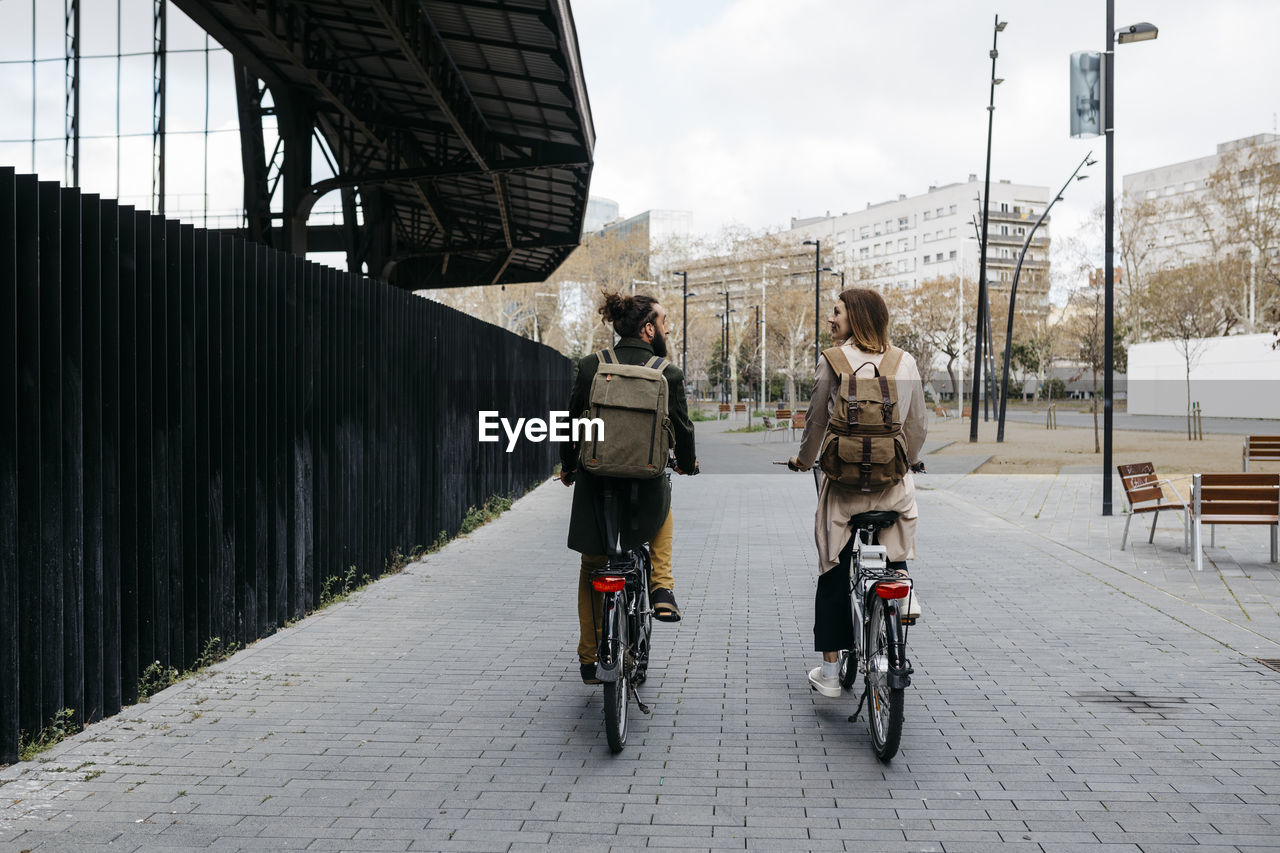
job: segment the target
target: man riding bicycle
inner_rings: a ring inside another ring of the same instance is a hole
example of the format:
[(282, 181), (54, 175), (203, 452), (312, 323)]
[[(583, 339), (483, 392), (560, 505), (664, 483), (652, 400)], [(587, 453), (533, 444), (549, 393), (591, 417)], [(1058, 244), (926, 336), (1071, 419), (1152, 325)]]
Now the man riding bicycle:
[[(561, 443), (562, 481), (567, 486), (578, 484), (573, 499), (567, 547), (582, 554), (578, 590), (579, 639), (578, 654), (582, 679), (587, 684), (600, 683), (596, 677), (596, 642), (601, 594), (591, 589), (590, 574), (607, 563), (598, 516), (601, 503), (601, 479), (579, 467), (579, 442)], [(682, 618), (673, 592), (672, 550), (673, 534), (669, 474), (652, 478), (633, 480), (622, 503), (621, 547), (625, 549), (647, 541), (650, 545), (652, 564), (650, 597), (656, 620), (675, 623)], [(620, 364), (643, 365), (667, 354), (667, 319), (665, 309), (650, 295), (626, 296), (607, 293), (599, 312), (621, 338), (611, 350)], [(681, 474), (696, 472), (693, 426), (687, 413), (682, 370), (668, 361), (661, 370), (668, 387), (668, 416), (674, 437), (675, 471)], [(578, 361), (569, 408), (575, 417), (587, 411), (590, 391), (602, 354), (593, 352)]]

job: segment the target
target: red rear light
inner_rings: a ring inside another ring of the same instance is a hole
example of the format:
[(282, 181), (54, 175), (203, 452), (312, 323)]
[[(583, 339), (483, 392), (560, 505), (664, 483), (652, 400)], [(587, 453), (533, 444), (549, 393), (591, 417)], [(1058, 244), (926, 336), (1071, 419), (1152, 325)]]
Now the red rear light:
[(592, 585), (595, 590), (601, 592), (615, 592), (623, 590), (626, 582), (624, 577), (617, 576), (592, 577)]
[(910, 587), (907, 583), (900, 581), (891, 581), (878, 584), (876, 588), (878, 596), (883, 599), (897, 599), (906, 597), (910, 591)]

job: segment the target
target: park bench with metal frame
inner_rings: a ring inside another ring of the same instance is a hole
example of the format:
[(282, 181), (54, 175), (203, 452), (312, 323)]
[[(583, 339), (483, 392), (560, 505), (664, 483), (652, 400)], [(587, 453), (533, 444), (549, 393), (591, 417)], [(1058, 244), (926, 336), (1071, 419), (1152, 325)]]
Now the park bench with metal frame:
[[(1152, 544), (1159, 514), (1162, 510), (1183, 512), (1184, 550), (1189, 549), (1190, 531), (1190, 513), (1187, 503), (1170, 480), (1156, 477), (1152, 463), (1145, 462), (1117, 466), (1129, 505), (1129, 511), (1122, 538), (1121, 551), (1125, 550), (1130, 524), (1137, 514), (1154, 513), (1148, 542)], [(1170, 500), (1163, 489), (1168, 486), (1175, 498)]]
[(1280, 462), (1280, 435), (1245, 435), (1242, 453), (1243, 471), (1248, 474), (1250, 461)]
[(1211, 547), (1214, 543), (1214, 524), (1270, 525), (1270, 562), (1278, 563), (1278, 539), (1280, 535), (1280, 473), (1259, 473), (1215, 474), (1193, 474), (1192, 497), (1192, 546), (1194, 550), (1196, 571), (1203, 569), (1202, 525), (1211, 525)]

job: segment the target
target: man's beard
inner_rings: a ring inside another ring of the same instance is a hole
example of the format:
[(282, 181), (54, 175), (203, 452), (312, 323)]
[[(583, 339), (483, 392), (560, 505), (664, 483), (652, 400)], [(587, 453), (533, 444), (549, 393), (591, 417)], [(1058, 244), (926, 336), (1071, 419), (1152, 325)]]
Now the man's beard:
[(668, 354), (667, 339), (665, 333), (660, 330), (655, 330), (655, 334), (651, 344), (654, 351), (655, 355), (665, 358)]

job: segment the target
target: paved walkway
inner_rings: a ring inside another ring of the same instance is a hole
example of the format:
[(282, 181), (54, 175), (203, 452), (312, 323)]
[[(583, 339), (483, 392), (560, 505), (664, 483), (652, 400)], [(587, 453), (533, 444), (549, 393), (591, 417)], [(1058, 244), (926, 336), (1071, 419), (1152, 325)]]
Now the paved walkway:
[(1194, 575), (1176, 523), (1120, 553), (1121, 516), (1102, 520), (1089, 476), (993, 477), (933, 466), (920, 497), (923, 520), (915, 565), (926, 617), (909, 635), (915, 669), (902, 750), (888, 766), (875, 761), (864, 723), (848, 724), (852, 699), (826, 700), (807, 689), (813, 586), (813, 479), (770, 464), (793, 445), (699, 424), (705, 475), (677, 481), (677, 592), (687, 618), (655, 630), (655, 660), (643, 694), (654, 713), (636, 721), (625, 753), (611, 757), (604, 738), (599, 688), (580, 684), (575, 658), (574, 565), (563, 545), (570, 492), (554, 482), (537, 489), (498, 521), (404, 571), (69, 740), (34, 761), (0, 770), (0, 850), (596, 850), (633, 848), (904, 851), (1255, 851), (1280, 849), (1280, 675), (1255, 660), (1280, 657), (1279, 567), (1268, 564), (1265, 535), (1246, 528), (1223, 528), (1210, 570)]

